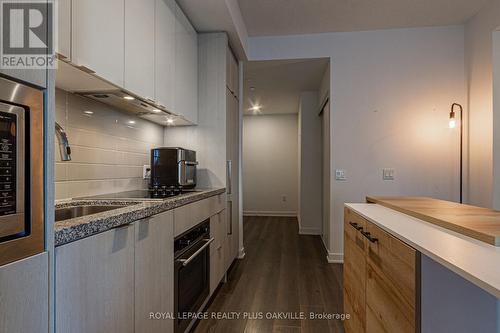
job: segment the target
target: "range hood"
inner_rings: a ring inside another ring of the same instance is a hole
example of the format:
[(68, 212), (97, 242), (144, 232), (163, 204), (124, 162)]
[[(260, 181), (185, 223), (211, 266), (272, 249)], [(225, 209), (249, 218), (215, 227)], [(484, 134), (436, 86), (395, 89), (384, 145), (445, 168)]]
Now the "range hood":
[(58, 60), (58, 66), (56, 72), (56, 87), (75, 94), (81, 95), (117, 108), (119, 111), (133, 115), (164, 126), (183, 126), (194, 125), (181, 116), (179, 116), (167, 110), (162, 106), (156, 104), (152, 101), (143, 98), (116, 86), (86, 70), (75, 66), (64, 61)]

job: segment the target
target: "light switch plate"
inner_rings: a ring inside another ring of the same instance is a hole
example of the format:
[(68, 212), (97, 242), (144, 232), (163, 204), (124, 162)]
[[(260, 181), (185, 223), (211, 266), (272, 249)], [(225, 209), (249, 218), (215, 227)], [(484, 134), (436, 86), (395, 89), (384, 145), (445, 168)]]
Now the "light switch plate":
[(391, 168), (384, 168), (383, 171), (383, 180), (394, 180), (395, 178), (395, 170)]
[(335, 172), (335, 179), (341, 181), (345, 181), (347, 179), (346, 176), (346, 171), (343, 169), (336, 169)]

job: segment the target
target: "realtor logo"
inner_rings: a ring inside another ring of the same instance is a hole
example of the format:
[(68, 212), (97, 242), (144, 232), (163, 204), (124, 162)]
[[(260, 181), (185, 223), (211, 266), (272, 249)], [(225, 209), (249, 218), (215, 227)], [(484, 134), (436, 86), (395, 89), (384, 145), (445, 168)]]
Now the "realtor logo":
[(54, 42), (54, 3), (45, 1), (12, 1), (0, 0), (1, 34), (1, 57), (0, 68), (6, 68), (27, 69), (54, 68), (55, 61)]

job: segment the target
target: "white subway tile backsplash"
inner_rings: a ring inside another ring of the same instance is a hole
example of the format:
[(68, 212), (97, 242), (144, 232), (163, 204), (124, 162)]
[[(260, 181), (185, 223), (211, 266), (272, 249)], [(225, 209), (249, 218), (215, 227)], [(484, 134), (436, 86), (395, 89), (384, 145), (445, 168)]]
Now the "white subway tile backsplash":
[(56, 199), (86, 196), (145, 188), (148, 184), (142, 178), (142, 166), (150, 164), (150, 148), (163, 146), (163, 127), (130, 115), (122, 113), (111, 107), (84, 97), (73, 94), (60, 90), (56, 90), (56, 120), (66, 130), (72, 150), (72, 162), (61, 162), (57, 153), (55, 166), (56, 172)]
[(60, 163), (56, 162), (55, 167), (55, 180), (56, 182), (60, 181), (64, 181), (68, 180), (68, 174), (67, 167), (68, 169), (68, 164), (64, 163)]

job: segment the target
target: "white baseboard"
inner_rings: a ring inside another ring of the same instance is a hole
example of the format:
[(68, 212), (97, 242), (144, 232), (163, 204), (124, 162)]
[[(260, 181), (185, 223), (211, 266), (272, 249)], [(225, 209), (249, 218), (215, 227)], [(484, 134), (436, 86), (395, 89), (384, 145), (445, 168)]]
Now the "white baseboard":
[(297, 217), (297, 212), (293, 211), (243, 211), (243, 216), (268, 216), (287, 217)]
[(316, 228), (311, 228), (303, 227), (299, 226), (299, 234), (302, 235), (321, 235), (322, 233), (320, 229)]
[(327, 257), (326, 256), (328, 263), (342, 263), (344, 262), (343, 253), (336, 253), (328, 252)]
[(239, 259), (243, 259), (245, 256), (246, 255), (244, 247), (243, 247), (239, 249), (237, 257)]

